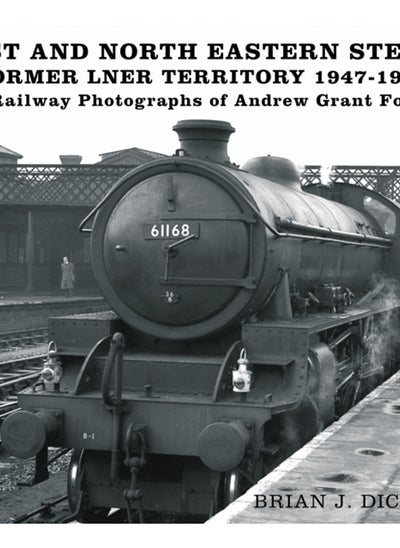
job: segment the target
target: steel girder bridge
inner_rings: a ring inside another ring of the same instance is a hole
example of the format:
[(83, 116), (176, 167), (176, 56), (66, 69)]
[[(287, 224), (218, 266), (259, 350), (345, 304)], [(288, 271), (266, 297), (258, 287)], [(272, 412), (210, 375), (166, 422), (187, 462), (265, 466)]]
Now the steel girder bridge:
[(332, 166), (329, 171), (319, 166), (306, 166), (302, 174), (301, 179), (302, 185), (338, 183), (347, 183), (359, 185), (378, 192), (395, 201), (400, 202), (400, 166), (354, 166), (341, 165), (337, 166)]

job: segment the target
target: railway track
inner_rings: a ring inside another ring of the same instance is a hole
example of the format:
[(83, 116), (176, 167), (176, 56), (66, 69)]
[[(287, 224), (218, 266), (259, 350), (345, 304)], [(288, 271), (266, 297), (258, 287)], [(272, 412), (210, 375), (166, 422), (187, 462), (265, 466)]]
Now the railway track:
[(42, 362), (46, 355), (46, 345), (35, 346), (35, 352), (32, 356), (33, 349), (19, 349), (0, 357), (0, 423), (11, 413), (18, 408), (16, 393), (34, 383), (39, 378), (42, 368)]
[(0, 333), (0, 352), (9, 351), (13, 348), (18, 348), (23, 347), (34, 346), (45, 343), (47, 339), (47, 328), (40, 327), (42, 328), (29, 329), (27, 330), (22, 330), (4, 333)]
[[(75, 521), (70, 518), (70, 512), (68, 506), (68, 496), (61, 496), (61, 497), (45, 502), (44, 500), (40, 505), (29, 512), (10, 519), (10, 522), (15, 524), (26, 523), (70, 523)], [(145, 512), (145, 523), (162, 524), (183, 523), (204, 523), (208, 518), (208, 516), (195, 518), (191, 515), (155, 512)], [(121, 509), (113, 509), (107, 517), (102, 520), (102, 523), (128, 523), (127, 514), (125, 510)], [(140, 523), (137, 513), (134, 511), (133, 519), (133, 523)]]

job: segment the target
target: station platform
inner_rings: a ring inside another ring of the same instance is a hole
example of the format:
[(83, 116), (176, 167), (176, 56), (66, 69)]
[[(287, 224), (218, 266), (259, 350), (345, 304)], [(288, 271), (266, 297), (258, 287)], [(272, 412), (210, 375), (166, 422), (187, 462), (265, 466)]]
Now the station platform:
[(73, 314), (78, 314), (103, 311), (109, 309), (102, 296), (98, 295), (76, 294), (73, 297), (67, 298), (61, 292), (55, 293), (31, 294), (23, 293), (19, 294), (3, 293), (0, 296), (0, 334), (17, 331), (43, 328), (47, 328), (47, 322), (49, 317), (59, 316)]
[(235, 524), (400, 524), (400, 371), (373, 391), (346, 414), (286, 460), (228, 507), (208, 521), (209, 525)]
[[(70, 300), (65, 297), (63, 290), (48, 292), (27, 292), (21, 291), (20, 293), (12, 292), (0, 292), (0, 306), (15, 304), (28, 304), (58, 301), (63, 301)], [(79, 292), (75, 292), (74, 295), (71, 299), (102, 299), (101, 294), (95, 293), (91, 294)]]

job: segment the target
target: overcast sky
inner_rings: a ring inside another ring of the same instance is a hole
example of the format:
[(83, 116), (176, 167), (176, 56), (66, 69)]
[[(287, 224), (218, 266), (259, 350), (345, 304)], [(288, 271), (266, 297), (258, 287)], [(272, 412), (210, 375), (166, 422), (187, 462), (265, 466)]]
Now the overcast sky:
[[(31, 14), (31, 22), (25, 10), (18, 19), (10, 16), (8, 24), (1, 27), (0, 56), (0, 96), (1, 144), (23, 155), (22, 163), (59, 163), (59, 154), (80, 154), (84, 163), (98, 162), (100, 153), (131, 147), (138, 147), (170, 154), (178, 147), (178, 140), (171, 127), (179, 120), (190, 118), (211, 118), (229, 121), (236, 129), (229, 146), (230, 159), (239, 164), (254, 156), (269, 154), (288, 157), (300, 164), (400, 164), (400, 156), (397, 136), (400, 116), (400, 59), (384, 60), (384, 53), (379, 53), (379, 59), (369, 59), (370, 51), (365, 51), (364, 59), (349, 60), (349, 48), (351, 43), (400, 43), (400, 26), (388, 27), (372, 17), (365, 25), (343, 26), (338, 21), (352, 21), (336, 12), (321, 20), (327, 27), (316, 23), (311, 16), (303, 13), (301, 19), (288, 9), (286, 18), (289, 24), (282, 25), (285, 13), (272, 25), (273, 17), (267, 17), (265, 12), (248, 9), (253, 3), (241, 3), (243, 13), (236, 13), (233, 24), (226, 24), (222, 17), (211, 17), (213, 25), (205, 25), (205, 12), (199, 3), (191, 25), (182, 23), (174, 7), (187, 3), (171, 2), (162, 26), (152, 26), (150, 21), (160, 24), (160, 10), (138, 26), (139, 17), (109, 14), (110, 24), (105, 24), (106, 18), (99, 3), (98, 19), (74, 2), (68, 4), (68, 12)], [(227, 54), (231, 43), (238, 43), (243, 54), (246, 43), (321, 43), (338, 44), (336, 60), (280, 59), (280, 50), (276, 59), (233, 59), (207, 60), (207, 43), (224, 43), (223, 57)], [(205, 70), (209, 76), (213, 70), (238, 70), (262, 71), (261, 76), (275, 78), (277, 71), (285, 71), (288, 84), (166, 84), (160, 72), (165, 69), (190, 71)], [(135, 44), (197, 43), (197, 59), (147, 60), (131, 59), (99, 60), (99, 43)], [(80, 94), (95, 95), (103, 102), (106, 98), (171, 97), (201, 98), (202, 106), (180, 106), (173, 109), (148, 107), (138, 111), (132, 107), (113, 107), (78, 106)], [(50, 70), (75, 70), (79, 83), (72, 85), (5, 84), (10, 70), (19, 70), (25, 79), (25, 70)], [(46, 46), (55, 43), (82, 43), (88, 46), (87, 58), (79, 60), (62, 60), (30, 59), (36, 42)], [(151, 70), (152, 84), (101, 85), (88, 83), (88, 70), (95, 70), (94, 77), (101, 79), (103, 70), (139, 70)], [(307, 98), (307, 106), (248, 107), (234, 105), (241, 93), (246, 98)], [(69, 99), (67, 108), (47, 107), (5, 106), (6, 101), (27, 103), (26, 95), (32, 103), (34, 97), (53, 97), (60, 101)], [(323, 107), (315, 104), (319, 94), (331, 98), (358, 98), (362, 106)], [(350, 71), (352, 83), (341, 80), (335, 84), (327, 84), (329, 70), (336, 71), (339, 77)], [(15, 59), (7, 59), (6, 43), (21, 44)], [(383, 94), (399, 98), (398, 105), (379, 106)], [(210, 106), (209, 100), (227, 94), (226, 107)], [(362, 85), (357, 83), (356, 71), (364, 73)], [(319, 70), (325, 83), (317, 84)], [(394, 22), (388, 13), (386, 25)], [(395, 83), (377, 83), (380, 78)], [(373, 19), (381, 26), (371, 26)], [(296, 74), (301, 83), (295, 85)]]

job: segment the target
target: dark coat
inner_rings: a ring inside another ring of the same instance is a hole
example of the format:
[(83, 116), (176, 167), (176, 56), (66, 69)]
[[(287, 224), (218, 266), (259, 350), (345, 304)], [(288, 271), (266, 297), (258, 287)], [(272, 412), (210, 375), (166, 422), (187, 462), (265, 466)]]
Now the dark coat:
[(74, 266), (72, 262), (64, 263), (65, 262), (61, 263), (61, 289), (73, 289), (75, 281), (75, 279)]

